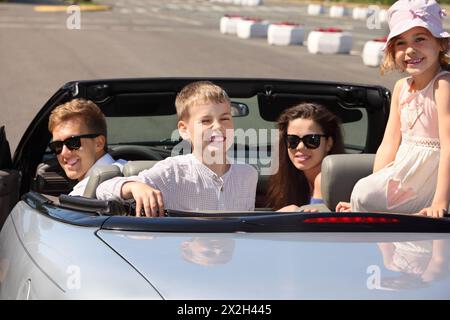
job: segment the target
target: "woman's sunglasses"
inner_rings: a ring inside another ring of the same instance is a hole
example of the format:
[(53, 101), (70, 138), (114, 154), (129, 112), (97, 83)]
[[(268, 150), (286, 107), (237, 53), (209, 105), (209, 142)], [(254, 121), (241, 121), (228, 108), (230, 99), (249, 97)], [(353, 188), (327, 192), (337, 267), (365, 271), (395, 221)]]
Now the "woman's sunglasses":
[(286, 139), (287, 145), (289, 149), (296, 149), (300, 142), (302, 141), (305, 146), (309, 149), (315, 149), (319, 147), (321, 142), (321, 137), (327, 137), (327, 135), (319, 134), (308, 134), (301, 137), (300, 137), (296, 135), (287, 135)]
[(57, 155), (61, 153), (64, 145), (66, 145), (67, 148), (71, 150), (78, 150), (81, 146), (81, 138), (95, 138), (101, 134), (83, 134), (85, 135), (72, 136), (68, 138), (63, 141), (59, 140), (53, 141), (49, 143), (49, 147), (51, 151)]

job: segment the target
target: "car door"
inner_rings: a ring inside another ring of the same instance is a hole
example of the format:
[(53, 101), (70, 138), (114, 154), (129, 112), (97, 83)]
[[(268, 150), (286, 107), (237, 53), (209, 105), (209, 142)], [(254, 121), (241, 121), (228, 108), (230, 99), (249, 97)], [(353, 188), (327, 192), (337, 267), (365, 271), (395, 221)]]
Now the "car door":
[(3, 225), (3, 224), (10, 212), (13, 207), (17, 202), (19, 197), (19, 193), (20, 175), (18, 171), (13, 168), (11, 157), (11, 154), (8, 141), (7, 142), (5, 128), (3, 125), (0, 129), (0, 229)]

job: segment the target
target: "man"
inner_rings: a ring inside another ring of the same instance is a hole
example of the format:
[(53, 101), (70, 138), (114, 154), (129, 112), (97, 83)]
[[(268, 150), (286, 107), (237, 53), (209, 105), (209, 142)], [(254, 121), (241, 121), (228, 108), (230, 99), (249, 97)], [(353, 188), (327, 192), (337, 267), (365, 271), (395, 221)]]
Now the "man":
[(49, 145), (50, 149), (56, 154), (59, 163), (64, 170), (68, 178), (79, 181), (72, 191), (69, 195), (76, 196), (82, 196), (91, 174), (96, 166), (109, 165), (113, 164), (118, 166), (122, 170), (125, 160), (120, 160), (116, 161), (106, 152), (107, 148), (107, 130), (105, 117), (97, 105), (91, 101), (82, 99), (73, 99), (73, 100), (55, 108), (50, 115), (48, 128), (52, 135), (52, 141)]

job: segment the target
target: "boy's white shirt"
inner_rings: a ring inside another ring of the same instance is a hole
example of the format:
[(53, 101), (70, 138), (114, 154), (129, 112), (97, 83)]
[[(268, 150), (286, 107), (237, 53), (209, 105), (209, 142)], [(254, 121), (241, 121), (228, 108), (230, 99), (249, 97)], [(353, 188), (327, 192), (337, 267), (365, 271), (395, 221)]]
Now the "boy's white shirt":
[(83, 179), (75, 185), (73, 189), (69, 194), (71, 196), (83, 196), (86, 187), (89, 180), (90, 175), (92, 174), (94, 169), (99, 166), (112, 165), (112, 164), (118, 166), (121, 171), (123, 170), (123, 166), (127, 161), (120, 159), (116, 161), (107, 153), (97, 160), (94, 164), (87, 172), (84, 179)]
[(166, 158), (159, 162), (152, 168), (141, 172), (136, 176), (125, 178), (119, 177), (103, 182), (97, 189), (96, 194), (98, 199), (121, 199), (121, 190), (124, 183), (131, 181), (141, 182), (161, 191), (165, 208), (179, 210), (215, 210), (248, 211), (254, 210), (258, 174), (255, 168), (246, 164), (231, 164), (229, 169), (224, 175), (220, 177), (197, 159), (194, 155), (188, 154)]

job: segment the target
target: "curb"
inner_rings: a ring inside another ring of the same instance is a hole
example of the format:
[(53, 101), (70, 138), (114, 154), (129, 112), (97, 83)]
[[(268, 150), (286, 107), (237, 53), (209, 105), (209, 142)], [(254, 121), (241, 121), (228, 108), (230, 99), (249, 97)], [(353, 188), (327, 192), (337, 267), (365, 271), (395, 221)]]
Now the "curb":
[[(39, 12), (66, 12), (69, 7), (72, 7), (69, 5), (40, 5), (34, 7), (34, 11)], [(105, 5), (79, 5), (80, 11), (104, 11), (111, 10), (113, 6)]]

